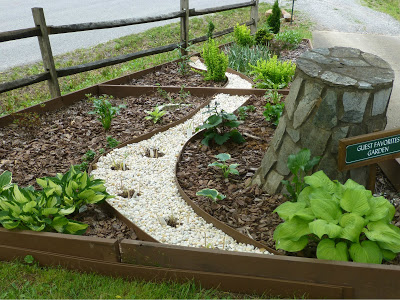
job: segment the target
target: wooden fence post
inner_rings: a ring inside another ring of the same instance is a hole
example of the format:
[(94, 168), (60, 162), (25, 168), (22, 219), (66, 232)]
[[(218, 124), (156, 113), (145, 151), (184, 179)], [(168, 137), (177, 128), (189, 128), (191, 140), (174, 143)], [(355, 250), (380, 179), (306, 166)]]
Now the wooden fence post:
[(250, 21), (254, 21), (254, 24), (252, 25), (250, 25), (251, 34), (255, 34), (257, 30), (258, 16), (259, 0), (255, 0), (255, 5), (251, 7), (250, 17)]
[(187, 50), (189, 38), (189, 0), (180, 0), (180, 7), (181, 11), (185, 11), (185, 16), (181, 18), (180, 24), (181, 26), (181, 43), (183, 43), (183, 45), (181, 49), (181, 52), (182, 56), (187, 54)]
[(61, 96), (60, 88), (59, 86), (57, 74), (55, 66), (48, 32), (44, 14), (43, 8), (39, 8), (35, 7), (36, 8), (32, 8), (32, 13), (35, 25), (40, 28), (41, 36), (38, 36), (38, 39), (41, 52), (43, 63), (45, 70), (50, 72), (50, 78), (48, 81), (51, 97), (53, 98)]

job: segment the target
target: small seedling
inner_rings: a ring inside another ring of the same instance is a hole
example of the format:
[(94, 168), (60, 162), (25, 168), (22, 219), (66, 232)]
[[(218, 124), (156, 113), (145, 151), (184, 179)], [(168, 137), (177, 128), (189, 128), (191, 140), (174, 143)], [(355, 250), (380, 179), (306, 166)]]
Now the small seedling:
[(97, 98), (93, 97), (89, 94), (85, 96), (87, 96), (89, 100), (93, 101), (94, 110), (89, 112), (89, 114), (96, 114), (98, 118), (97, 118), (102, 124), (105, 131), (109, 130), (111, 123), (112, 119), (114, 119), (119, 113), (121, 108), (126, 108), (126, 106), (124, 105), (120, 105), (116, 107), (112, 106), (111, 102), (108, 100), (113, 98), (112, 96), (108, 96), (104, 95)]
[(24, 258), (24, 262), (31, 265), (32, 264), (33, 264), (35, 260), (34, 259), (32, 255), (26, 255)]
[(215, 189), (202, 189), (195, 194), (198, 196), (203, 196), (207, 197), (211, 199), (215, 202), (219, 201), (217, 200), (222, 200), (226, 198), (226, 196), (222, 194), (221, 194)]
[(250, 112), (255, 111), (255, 107), (252, 105), (248, 105), (250, 106), (243, 106), (238, 108), (238, 112), (239, 120), (244, 121), (248, 115), (247, 112), (248, 111)]
[(154, 124), (155, 124), (160, 121), (162, 117), (166, 114), (166, 111), (162, 110), (157, 106), (153, 111), (144, 111), (149, 115), (144, 118), (147, 120), (152, 120)]
[(118, 146), (120, 142), (110, 136), (107, 136), (107, 146), (112, 149), (113, 148), (117, 147)]
[(228, 177), (230, 174), (239, 175), (239, 171), (236, 168), (240, 165), (238, 164), (229, 164), (231, 165), (226, 164), (226, 161), (230, 159), (232, 159), (231, 158), (230, 154), (226, 153), (221, 153), (215, 156), (218, 160), (218, 161), (212, 163), (207, 166), (214, 167), (216, 167), (221, 168), (224, 178), (228, 178)]

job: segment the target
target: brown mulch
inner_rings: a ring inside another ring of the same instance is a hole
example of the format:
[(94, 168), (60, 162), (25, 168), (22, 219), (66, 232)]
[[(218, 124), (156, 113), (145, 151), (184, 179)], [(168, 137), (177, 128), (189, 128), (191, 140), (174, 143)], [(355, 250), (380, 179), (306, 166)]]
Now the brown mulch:
[[(93, 109), (92, 104), (89, 100), (84, 99), (70, 106), (57, 111), (41, 115), (39, 124), (33, 128), (21, 127), (15, 124), (0, 128), (0, 137), (3, 141), (0, 145), (0, 173), (7, 170), (13, 173), (13, 181), (21, 186), (35, 185), (37, 177), (54, 176), (58, 173), (64, 173), (73, 165), (81, 163), (82, 156), (90, 149), (96, 151), (102, 148), (108, 150), (107, 137), (110, 136), (120, 142), (125, 142), (180, 119), (201, 105), (206, 99), (190, 95), (181, 102), (189, 105), (173, 106), (167, 112), (159, 123), (155, 124), (150, 120), (144, 120), (147, 115), (146, 111), (152, 111), (157, 105), (170, 104), (170, 100), (160, 97), (157, 92), (137, 97), (129, 97), (122, 99), (112, 99), (113, 106), (125, 104), (126, 108), (121, 109), (120, 114), (112, 122), (109, 130), (106, 133), (96, 115), (89, 114)], [(179, 99), (179, 94), (170, 94), (175, 99)]]
[(191, 87), (223, 87), (226, 83), (226, 81), (221, 82), (207, 81), (204, 80), (202, 75), (194, 71), (189, 67), (187, 74), (181, 75), (180, 68), (177, 62), (172, 62), (162, 66), (161, 69), (155, 71), (147, 74), (140, 78), (136, 79), (132, 79), (129, 85), (152, 85), (171, 86), (175, 86), (182, 87), (180, 86)]

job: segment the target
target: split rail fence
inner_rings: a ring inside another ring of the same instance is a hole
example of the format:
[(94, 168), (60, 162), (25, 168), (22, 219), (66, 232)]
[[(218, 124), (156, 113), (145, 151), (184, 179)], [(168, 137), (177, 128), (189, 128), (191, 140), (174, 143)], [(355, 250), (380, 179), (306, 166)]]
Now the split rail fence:
[[(165, 14), (143, 18), (134, 18), (101, 22), (94, 22), (55, 26), (49, 26), (46, 24), (44, 12), (42, 8), (32, 8), (32, 13), (34, 21), (35, 27), (4, 32), (0, 32), (0, 42), (22, 39), (37, 36), (39, 44), (45, 72), (35, 75), (12, 81), (6, 82), (0, 84), (0, 93), (12, 90), (47, 80), (52, 98), (61, 96), (58, 78), (101, 68), (125, 62), (143, 57), (171, 51), (180, 48), (184, 55), (188, 45), (202, 42), (207, 40), (206, 35), (189, 40), (189, 17), (198, 16), (247, 7), (251, 7), (250, 12), (250, 21), (240, 24), (250, 26), (251, 32), (255, 33), (257, 26), (259, 0), (253, 0), (242, 3), (198, 10), (189, 8), (189, 0), (180, 0), (180, 11), (173, 12)], [(83, 31), (104, 29), (170, 20), (170, 19), (180, 18), (180, 23), (181, 33), (179, 42), (159, 47), (143, 50), (110, 58), (64, 68), (56, 69), (50, 43), (49, 35), (71, 33)], [(214, 33), (214, 37), (222, 36), (233, 32), (234, 26), (221, 31)]]

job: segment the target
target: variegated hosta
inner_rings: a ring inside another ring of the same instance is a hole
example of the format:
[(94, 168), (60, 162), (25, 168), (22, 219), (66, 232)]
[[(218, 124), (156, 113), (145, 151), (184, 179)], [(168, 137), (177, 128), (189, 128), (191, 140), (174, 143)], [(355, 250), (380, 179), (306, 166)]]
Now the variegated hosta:
[(311, 237), (320, 241), (317, 247), (317, 258), (321, 259), (346, 261), (350, 259), (356, 262), (373, 263), (381, 263), (383, 259), (392, 260), (400, 250), (400, 229), (391, 223), (395, 213), (395, 208), (385, 197), (374, 197), (371, 192), (350, 179), (344, 185), (336, 181), (331, 181), (323, 172), (319, 171), (310, 176), (305, 177), (305, 182), (309, 185), (299, 194), (297, 202), (286, 202), (282, 204), (275, 210), (285, 222), (279, 225), (274, 232), (274, 239), (276, 243), (276, 248), (292, 252), (300, 251), (306, 247)]
[(36, 190), (32, 187), (20, 188), (15, 184), (11, 184), (12, 177), (10, 172), (7, 171), (0, 175), (0, 224), (7, 229), (28, 229), (36, 231), (54, 231), (73, 234), (80, 234), (84, 233), (88, 225), (83, 223), (67, 219), (66, 216), (78, 211), (81, 206), (90, 203), (97, 203), (111, 197), (106, 191), (102, 181), (94, 179), (88, 176), (86, 172), (80, 172), (73, 167), (64, 175), (58, 173), (56, 177), (46, 177), (41, 179), (37, 179), (38, 184), (44, 189)]

